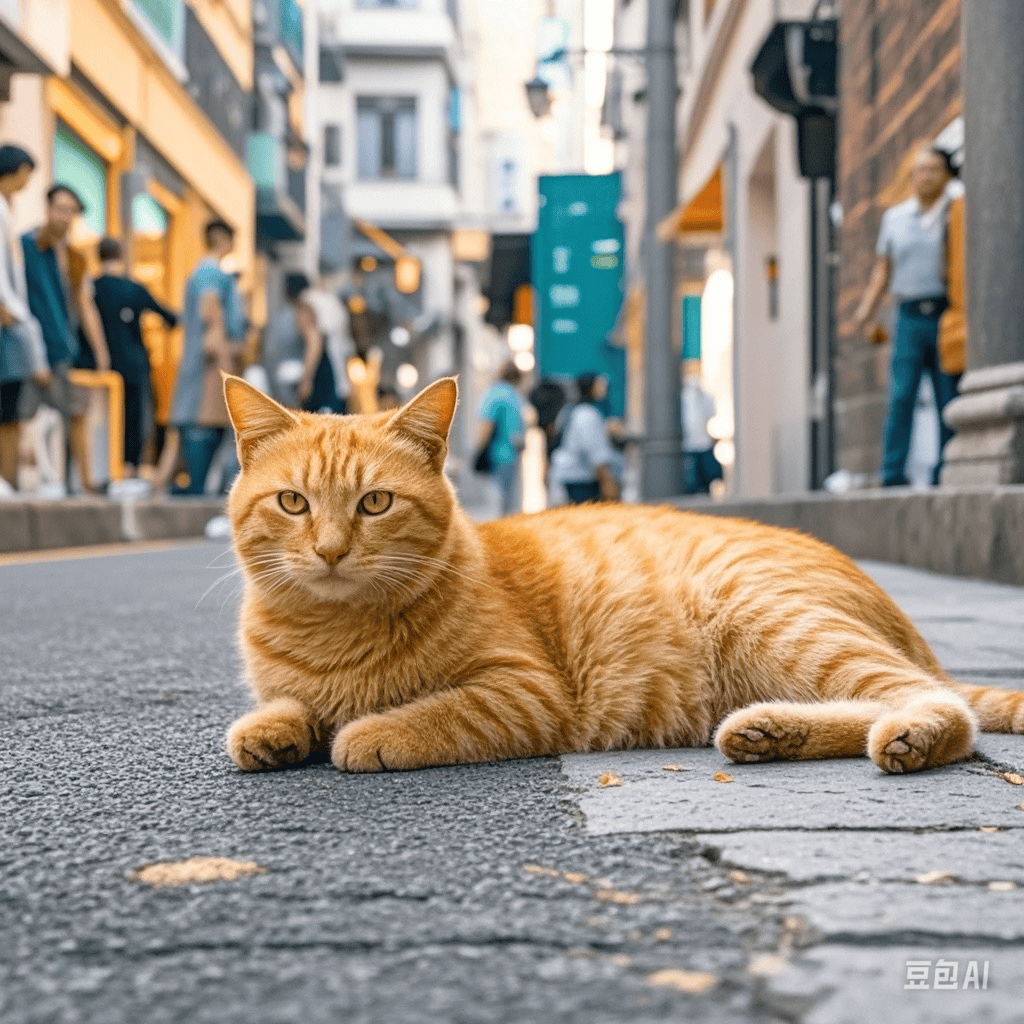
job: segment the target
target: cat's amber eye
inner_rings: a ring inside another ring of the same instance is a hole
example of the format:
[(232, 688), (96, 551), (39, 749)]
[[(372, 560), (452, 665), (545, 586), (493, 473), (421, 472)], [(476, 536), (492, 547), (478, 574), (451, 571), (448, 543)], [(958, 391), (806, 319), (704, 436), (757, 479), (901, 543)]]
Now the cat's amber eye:
[(391, 493), (383, 491), (373, 491), (363, 496), (359, 503), (358, 510), (366, 515), (378, 515), (388, 510), (392, 504), (393, 496)]
[(298, 515), (309, 511), (309, 504), (305, 497), (298, 493), (293, 491), (284, 491), (279, 493), (278, 500), (281, 507), (284, 511), (292, 515)]

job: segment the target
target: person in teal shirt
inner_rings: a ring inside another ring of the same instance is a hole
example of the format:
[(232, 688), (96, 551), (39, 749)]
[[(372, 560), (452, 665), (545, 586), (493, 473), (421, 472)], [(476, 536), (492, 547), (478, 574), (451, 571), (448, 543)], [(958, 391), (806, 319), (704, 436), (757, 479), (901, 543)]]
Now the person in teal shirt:
[(230, 422), (224, 401), (220, 370), (240, 374), (246, 327), (243, 309), (234, 278), (221, 268), (221, 262), (234, 246), (234, 229), (220, 219), (207, 223), (204, 234), (207, 252), (187, 281), (184, 305), (184, 348), (179, 366), (169, 422), (177, 428), (189, 478), (189, 485), (175, 493), (202, 494), (215, 453), (227, 434)]
[(488, 445), (490, 468), (489, 474), (498, 486), (500, 494), (500, 511), (503, 516), (519, 511), (522, 499), (521, 474), (521, 454), (524, 447), (524, 429), (523, 402), (516, 390), (522, 382), (522, 374), (511, 360), (502, 369), (498, 379), (483, 395), (480, 407), (481, 428), (479, 446)]

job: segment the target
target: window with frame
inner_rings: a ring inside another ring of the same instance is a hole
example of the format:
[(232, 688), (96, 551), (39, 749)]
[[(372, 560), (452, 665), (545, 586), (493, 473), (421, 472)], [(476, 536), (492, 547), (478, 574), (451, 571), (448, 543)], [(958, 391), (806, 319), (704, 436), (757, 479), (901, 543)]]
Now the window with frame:
[(85, 207), (82, 218), (85, 236), (98, 239), (107, 233), (107, 187), (108, 167), (103, 158), (63, 122), (58, 121), (53, 147), (54, 181), (69, 186), (80, 197)]
[(326, 167), (338, 167), (341, 163), (341, 126), (337, 124), (325, 124), (323, 140), (323, 162)]
[(406, 97), (358, 97), (357, 102), (358, 178), (365, 180), (396, 179), (414, 179), (417, 175), (417, 120), (415, 99)]
[(184, 35), (185, 7), (184, 0), (132, 0), (132, 5), (137, 12), (142, 15), (160, 39), (176, 55), (180, 57), (183, 51)]

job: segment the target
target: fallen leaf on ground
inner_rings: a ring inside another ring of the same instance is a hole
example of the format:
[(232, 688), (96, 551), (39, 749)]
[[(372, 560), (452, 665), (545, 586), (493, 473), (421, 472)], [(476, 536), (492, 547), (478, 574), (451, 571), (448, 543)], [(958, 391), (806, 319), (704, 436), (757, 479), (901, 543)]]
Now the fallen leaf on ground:
[(920, 884), (930, 885), (941, 884), (950, 884), (955, 880), (955, 876), (952, 872), (943, 870), (933, 870), (916, 876), (915, 880)]
[(749, 882), (749, 876), (746, 872), (737, 869), (729, 872), (729, 877), (735, 884), (745, 884)]
[(978, 830), (987, 833), (996, 833), (1000, 831), (999, 827), (993, 826), (980, 826)]
[(654, 933), (654, 940), (661, 942), (670, 941), (674, 935), (672, 928), (663, 927), (658, 929)]
[(549, 877), (561, 877), (561, 873), (555, 869), (544, 867), (539, 864), (525, 864), (523, 870), (528, 873), (533, 875)]
[(176, 886), (197, 883), (205, 883), (224, 880), (228, 881), (249, 875), (267, 873), (265, 869), (253, 862), (214, 857), (196, 857), (176, 862), (159, 862), (148, 865), (135, 872), (132, 877), (136, 880), (154, 886)]
[(683, 992), (699, 994), (711, 989), (717, 982), (717, 976), (711, 973), (672, 969), (666, 969), (654, 973), (648, 976), (647, 984), (652, 986), (671, 987)]
[(722, 783), (730, 783), (733, 781), (733, 777), (729, 774), (724, 772), (719, 772), (714, 775), (714, 781)]
[(599, 778), (599, 785), (602, 787), (613, 787), (622, 785), (622, 778), (611, 772), (604, 772)]
[(662, 766), (664, 771), (681, 772), (692, 770), (689, 767), (677, 764), (667, 764)]
[(1011, 772), (1003, 773), (1004, 780), (1009, 783), (1015, 785), (1024, 785), (1024, 776)]
[(1012, 881), (992, 881), (988, 883), (988, 889), (992, 891), (1005, 892), (1015, 890), (1018, 886)]
[(639, 902), (640, 898), (638, 894), (609, 889), (600, 889), (595, 894), (596, 898), (603, 901), (621, 905), (631, 905)]

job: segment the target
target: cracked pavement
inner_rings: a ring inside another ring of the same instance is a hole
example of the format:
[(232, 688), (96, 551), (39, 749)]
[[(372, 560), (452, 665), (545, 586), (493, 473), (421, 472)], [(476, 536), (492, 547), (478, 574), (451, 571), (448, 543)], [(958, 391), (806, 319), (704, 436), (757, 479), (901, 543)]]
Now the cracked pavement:
[[(551, 1022), (802, 1021), (1024, 1021), (1024, 859), (1021, 855), (1024, 788), (1005, 781), (1005, 771), (1024, 772), (1024, 737), (983, 736), (978, 759), (937, 772), (885, 777), (866, 760), (736, 766), (712, 750), (619, 752), (370, 776), (343, 776), (326, 764), (266, 775), (241, 775), (223, 754), (222, 732), (249, 701), (238, 681), (233, 635), (235, 577), (207, 590), (229, 564), (218, 546), (202, 543), (98, 557), (0, 562), (4, 628), (0, 708), (4, 785), (0, 799), (0, 1018), (5, 1024), (153, 1022)], [(968, 681), (1024, 688), (1024, 589), (939, 577), (890, 565), (866, 567), (914, 618), (946, 666)], [(198, 856), (254, 861), (265, 873), (205, 884), (153, 889), (132, 876), (146, 864)], [(960, 988), (905, 991), (907, 960), (956, 963)], [(962, 988), (971, 963), (988, 965), (984, 989)], [(621, 786), (600, 787), (605, 770), (621, 776)]]

